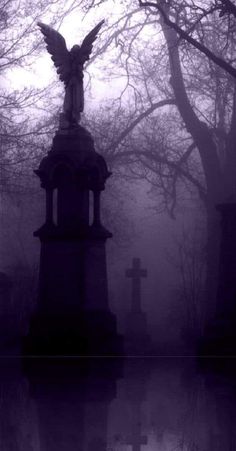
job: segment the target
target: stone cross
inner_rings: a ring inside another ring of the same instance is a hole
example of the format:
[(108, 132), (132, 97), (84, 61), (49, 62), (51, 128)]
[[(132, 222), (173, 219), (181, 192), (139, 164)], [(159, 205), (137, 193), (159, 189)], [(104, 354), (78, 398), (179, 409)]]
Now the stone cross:
[(133, 258), (133, 265), (131, 269), (127, 269), (126, 272), (126, 277), (131, 278), (132, 280), (132, 300), (131, 311), (134, 312), (140, 312), (141, 310), (141, 277), (146, 278), (147, 276), (147, 270), (143, 269), (141, 269), (140, 260), (139, 258)]

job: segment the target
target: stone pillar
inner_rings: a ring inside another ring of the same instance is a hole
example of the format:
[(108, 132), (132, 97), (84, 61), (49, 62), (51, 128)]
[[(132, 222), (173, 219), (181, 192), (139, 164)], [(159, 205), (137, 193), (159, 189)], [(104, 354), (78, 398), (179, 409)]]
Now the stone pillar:
[(50, 226), (51, 225), (53, 224), (53, 188), (49, 186), (46, 190), (46, 224)]
[(94, 191), (93, 193), (94, 199), (94, 208), (93, 212), (94, 214), (93, 221), (93, 225), (96, 227), (101, 225), (100, 214), (100, 194), (102, 194), (98, 191)]
[[(95, 151), (93, 140), (88, 131), (79, 125), (74, 129), (65, 131), (59, 130), (54, 138), (52, 148), (41, 162), (39, 169), (35, 172), (40, 178), (42, 187), (46, 192), (46, 223), (33, 234), (40, 238), (41, 246), (39, 284), (39, 298), (37, 311), (32, 319), (28, 338), (25, 343), (24, 349), (26, 353), (49, 354), (122, 354), (122, 341), (116, 330), (116, 317), (109, 311), (106, 253), (105, 246), (106, 240), (113, 235), (101, 224), (100, 215), (100, 196), (105, 187), (105, 183), (110, 174), (107, 168), (104, 158)], [(93, 193), (94, 199), (93, 208), (94, 216), (91, 226), (89, 222), (90, 200), (89, 192)], [(57, 204), (53, 205), (53, 191), (57, 191)], [(52, 221), (54, 212), (55, 222)]]
[[(4, 354), (14, 352), (14, 346), (13, 344), (17, 337), (18, 329), (16, 333), (16, 318), (14, 310), (12, 304), (12, 282), (9, 276), (3, 272), (0, 272), (0, 352)], [(12, 352), (11, 349), (12, 345), (13, 347)]]

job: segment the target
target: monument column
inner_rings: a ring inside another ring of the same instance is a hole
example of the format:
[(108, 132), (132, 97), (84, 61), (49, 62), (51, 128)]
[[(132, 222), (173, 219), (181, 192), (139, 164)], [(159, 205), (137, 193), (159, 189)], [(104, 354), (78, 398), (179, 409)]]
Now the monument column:
[[(58, 31), (43, 23), (38, 24), (61, 81), (64, 82), (65, 92), (63, 111), (60, 115), (59, 128), (54, 137), (51, 149), (41, 162), (39, 167), (35, 172), (40, 179), (42, 188), (46, 190), (46, 217), (45, 224), (33, 234), (40, 239), (41, 246), (38, 307), (31, 321), (29, 333), (24, 342), (23, 350), (24, 354), (55, 355), (113, 355), (122, 354), (122, 339), (117, 333), (116, 318), (109, 309), (108, 297), (106, 257), (105, 243), (112, 235), (100, 222), (100, 194), (105, 188), (106, 180), (110, 175), (104, 158), (95, 151), (93, 138), (89, 132), (79, 124), (80, 116), (84, 106), (83, 77), (83, 65), (90, 57), (94, 42), (104, 22), (100, 21), (85, 38), (80, 46), (75, 44), (69, 52), (65, 40)], [(91, 225), (89, 214), (91, 208), (90, 199), (93, 192), (94, 200), (93, 205), (94, 217)]]
[[(106, 255), (105, 242), (113, 235), (101, 224), (100, 215), (100, 196), (105, 187), (106, 180), (110, 175), (104, 158), (95, 151), (93, 140), (89, 132), (78, 124), (76, 127), (64, 130), (59, 128), (53, 140), (52, 148), (41, 162), (39, 168), (36, 172), (40, 179), (42, 188), (46, 190), (46, 214), (45, 224), (33, 234), (40, 239), (41, 246), (38, 308), (31, 322), (29, 335), (25, 342), (24, 351), (28, 354), (86, 354), (90, 355), (99, 354), (109, 354), (114, 355), (122, 353), (122, 341), (116, 330), (116, 319), (109, 309)], [(93, 193), (93, 217), (90, 225), (89, 215), (91, 198), (89, 192)], [(58, 196), (52, 196), (55, 191)]]

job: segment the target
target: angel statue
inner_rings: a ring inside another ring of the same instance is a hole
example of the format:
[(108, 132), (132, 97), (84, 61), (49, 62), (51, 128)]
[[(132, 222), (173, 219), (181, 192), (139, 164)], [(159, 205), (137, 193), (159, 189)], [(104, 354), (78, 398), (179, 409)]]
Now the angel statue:
[(67, 49), (65, 40), (60, 33), (49, 26), (41, 22), (37, 22), (40, 29), (44, 36), (44, 39), (47, 45), (47, 49), (50, 54), (59, 75), (60, 80), (64, 82), (65, 86), (65, 95), (63, 109), (64, 114), (63, 115), (64, 121), (70, 126), (77, 125), (80, 119), (80, 114), (84, 108), (83, 70), (84, 68), (84, 64), (89, 58), (92, 50), (93, 44), (97, 37), (97, 35), (104, 22), (103, 19), (98, 25), (94, 27), (90, 33), (85, 37), (81, 45), (74, 45), (70, 51)]

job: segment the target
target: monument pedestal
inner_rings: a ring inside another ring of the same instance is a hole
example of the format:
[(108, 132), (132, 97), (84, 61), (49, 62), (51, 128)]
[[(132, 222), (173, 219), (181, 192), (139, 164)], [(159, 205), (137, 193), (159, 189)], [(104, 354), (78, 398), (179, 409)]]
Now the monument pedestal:
[(31, 321), (29, 334), (24, 341), (24, 354), (31, 355), (63, 355), (70, 356), (119, 355), (123, 353), (122, 348), (123, 343), (121, 337), (117, 334), (116, 321), (116, 316), (109, 311), (93, 310), (88, 311), (82, 310), (75, 313), (63, 314), (49, 314), (37, 312)]
[(125, 345), (125, 350), (127, 355), (146, 355), (151, 354), (152, 346), (152, 342), (150, 337), (148, 333), (147, 321), (147, 317), (145, 312), (141, 311), (134, 311), (128, 313), (126, 322)]
[(216, 206), (221, 215), (221, 226), (222, 234), (221, 238), (220, 259), (219, 269), (218, 288), (215, 312), (214, 316), (207, 322), (203, 338), (200, 344), (200, 354), (207, 355), (236, 355), (236, 203), (226, 203)]
[(105, 186), (105, 182), (109, 175), (105, 161), (102, 156), (95, 152), (90, 134), (79, 126), (71, 131), (57, 133), (54, 139), (52, 149), (42, 161), (36, 173), (41, 178), (42, 186), (46, 191), (46, 222), (34, 235), (40, 238), (41, 244), (38, 308), (31, 322), (29, 333), (24, 341), (23, 352), (27, 354), (52, 355), (113, 355), (122, 354), (123, 350), (121, 337), (117, 333), (115, 316), (109, 311), (105, 242), (113, 235), (102, 226), (100, 219), (100, 195)]

